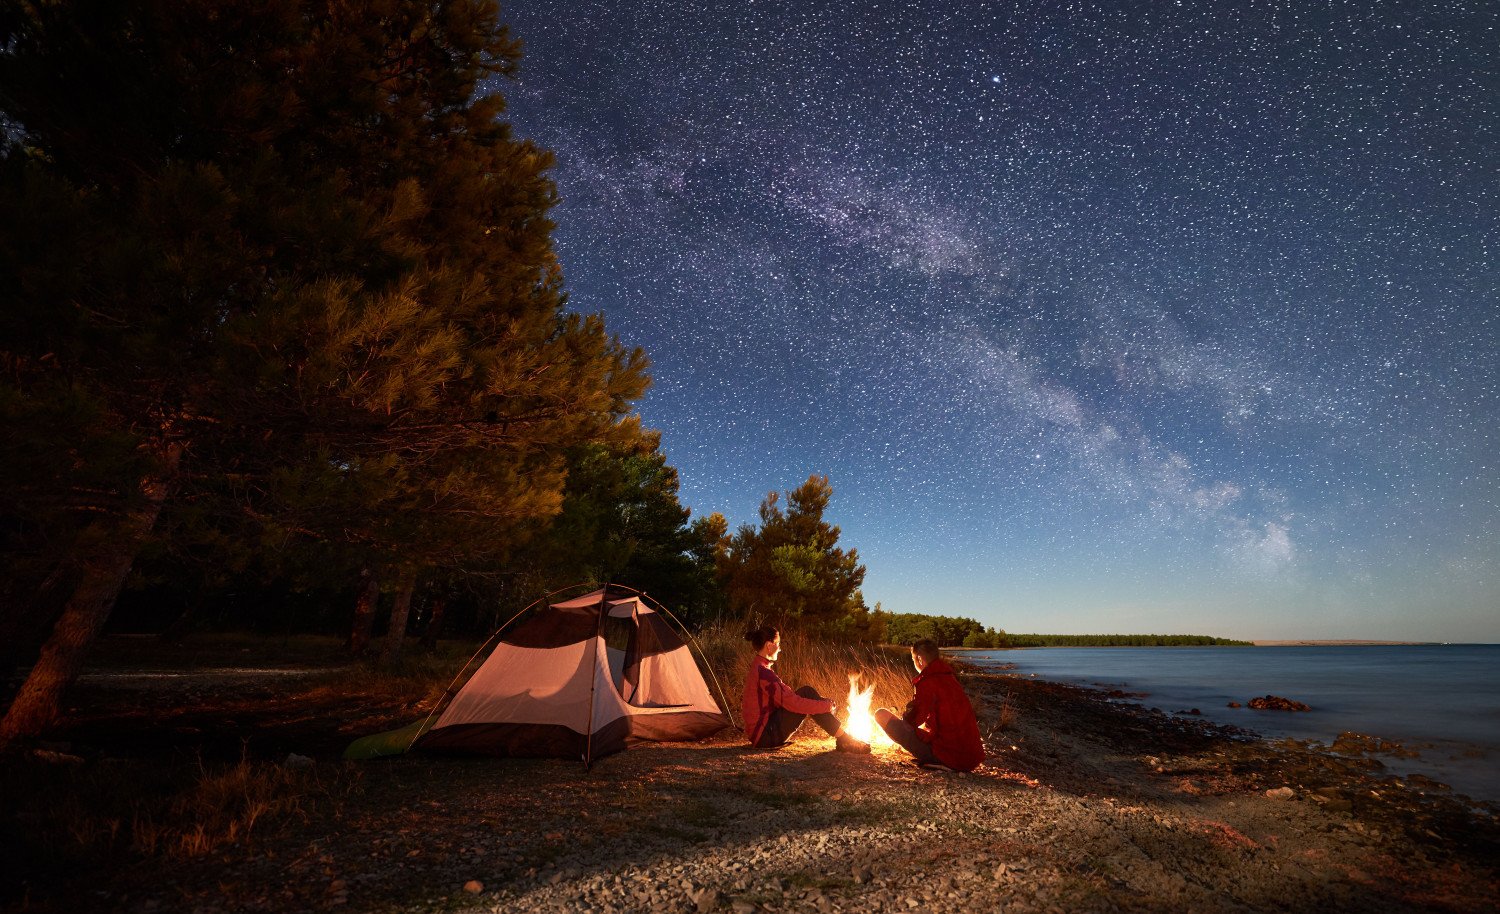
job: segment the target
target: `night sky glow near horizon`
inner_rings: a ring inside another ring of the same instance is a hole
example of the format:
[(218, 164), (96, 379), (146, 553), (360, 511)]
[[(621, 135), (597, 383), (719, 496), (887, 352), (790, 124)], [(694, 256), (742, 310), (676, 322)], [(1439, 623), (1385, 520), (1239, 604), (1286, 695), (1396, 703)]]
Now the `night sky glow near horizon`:
[(1017, 632), (1187, 632), (1251, 638), (1342, 638), (1500, 641), (1500, 216), (1500, 7), (1492, 3), (1268, 2), (847, 3), (517, 0), (501, 12), (528, 49), (519, 81), (502, 85), (517, 133), (557, 152), (557, 244), (575, 309), (604, 312), (611, 330), (651, 355), (655, 385), (639, 408), (681, 474), (684, 505), (750, 522), (763, 495), (827, 473), (835, 490), (830, 516), (868, 567), (864, 596), (890, 610), (965, 615)]

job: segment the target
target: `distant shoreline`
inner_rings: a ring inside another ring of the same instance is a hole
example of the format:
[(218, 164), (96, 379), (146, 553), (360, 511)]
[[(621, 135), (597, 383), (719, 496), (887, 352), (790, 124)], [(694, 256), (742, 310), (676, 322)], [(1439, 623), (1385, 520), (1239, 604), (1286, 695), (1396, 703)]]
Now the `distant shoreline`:
[(1419, 641), (1357, 640), (1352, 639), (1334, 640), (1302, 640), (1255, 640), (1251, 643), (1255, 646), (1439, 646), (1443, 642)]
[[(1305, 646), (1312, 647), (1335, 646), (1442, 646), (1450, 642), (1375, 640), (1343, 639), (1339, 640), (1321, 640), (1300, 639), (1296, 640), (1250, 640), (1249, 645), (1256, 647), (1266, 647)], [(1004, 648), (977, 648), (954, 646), (941, 648), (946, 652), (984, 652), (1000, 650), (1028, 650), (1061, 647), (1115, 648), (1124, 647), (1236, 647), (1242, 645), (1037, 645), (1018, 645)]]

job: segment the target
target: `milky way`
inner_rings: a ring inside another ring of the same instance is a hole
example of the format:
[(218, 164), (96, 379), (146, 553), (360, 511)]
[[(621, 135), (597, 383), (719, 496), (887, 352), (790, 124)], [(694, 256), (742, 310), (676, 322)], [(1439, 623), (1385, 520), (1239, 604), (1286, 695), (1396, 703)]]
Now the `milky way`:
[(656, 385), (640, 408), (682, 475), (684, 503), (746, 522), (765, 493), (824, 472), (836, 488), (832, 516), (869, 567), (865, 596), (891, 610), (959, 613), (1016, 631), (1190, 631), (1252, 637), (1373, 637), (1500, 641), (1500, 475), (1496, 469), (1500, 390), (1500, 9), (1493, 4), (1141, 2), (999, 4), (754, 2), (712, 4), (522, 0), (503, 13), (528, 50), (520, 80), (503, 86), (517, 132), (557, 152), (558, 248), (576, 309), (603, 312), (614, 331), (652, 356)]

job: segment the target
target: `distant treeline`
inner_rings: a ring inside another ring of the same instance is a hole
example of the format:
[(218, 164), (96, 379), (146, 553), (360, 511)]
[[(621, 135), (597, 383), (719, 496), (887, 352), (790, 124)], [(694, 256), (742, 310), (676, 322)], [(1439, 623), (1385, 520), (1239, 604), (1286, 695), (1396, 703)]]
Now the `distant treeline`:
[(888, 644), (909, 645), (921, 639), (931, 639), (943, 647), (996, 648), (1009, 647), (1008, 636), (1003, 630), (985, 626), (973, 619), (912, 613), (886, 613), (878, 609), (870, 615), (882, 629), (883, 639)]
[(1034, 634), (1006, 634), (1009, 647), (1044, 647), (1123, 646), (1252, 646), (1252, 642), (1201, 635), (1123, 634), (1094, 634), (1072, 635)]
[(1251, 642), (1200, 635), (1120, 634), (1053, 635), (1047, 634), (1013, 634), (994, 627), (987, 627), (970, 618), (910, 613), (886, 613), (877, 608), (871, 615), (871, 620), (887, 644), (908, 645), (922, 639), (932, 639), (941, 646), (989, 649), (1016, 647), (1149, 646), (1251, 646)]

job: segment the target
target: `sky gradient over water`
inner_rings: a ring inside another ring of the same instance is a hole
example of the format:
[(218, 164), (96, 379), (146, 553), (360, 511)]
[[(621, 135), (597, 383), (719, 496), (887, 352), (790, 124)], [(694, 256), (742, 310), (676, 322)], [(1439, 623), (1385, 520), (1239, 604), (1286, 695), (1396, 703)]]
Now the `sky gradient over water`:
[(520, 82), (504, 86), (517, 132), (558, 153), (558, 249), (577, 310), (604, 312), (613, 330), (651, 355), (657, 383), (640, 408), (682, 476), (684, 504), (748, 522), (766, 492), (826, 473), (836, 489), (831, 515), (868, 566), (865, 598), (890, 610), (963, 614), (1016, 632), (1171, 631), (1246, 637), (1397, 638), (1500, 641), (1500, 268), (1500, 7), (1483, 3), (977, 3), (663, 2), (519, 0), (503, 12), (528, 49)]

